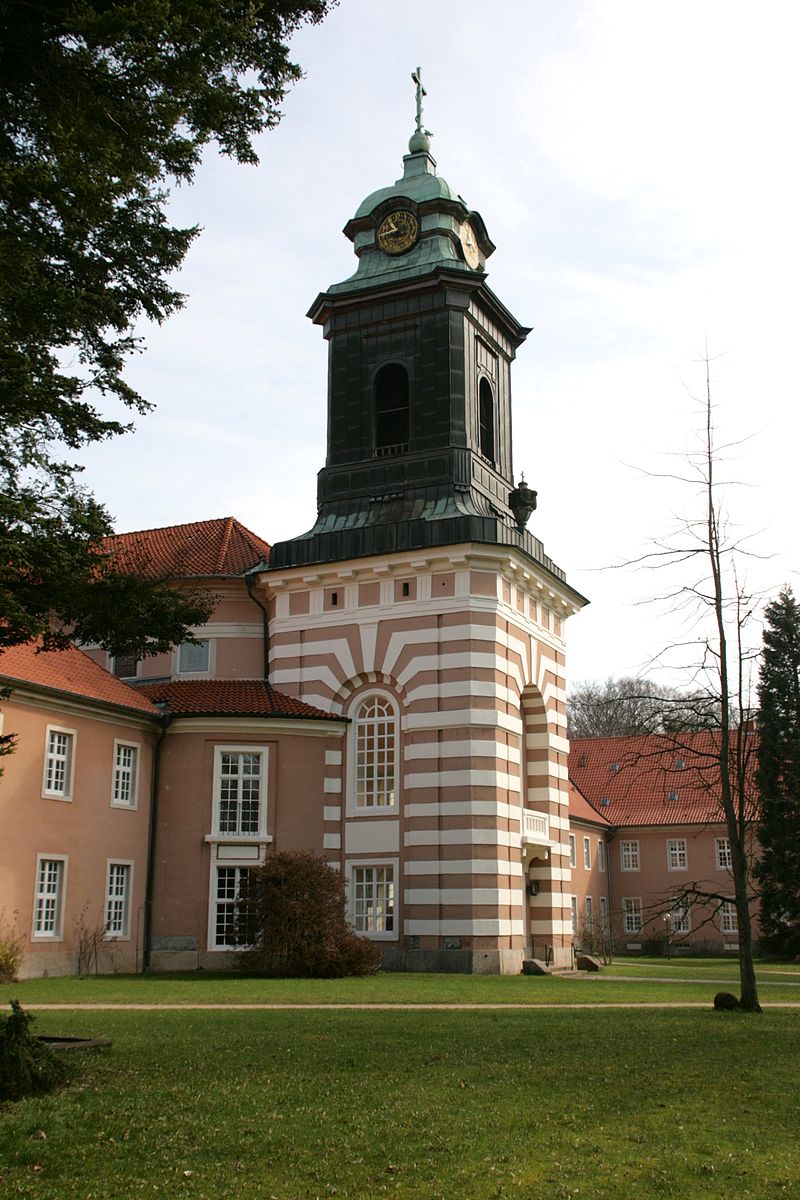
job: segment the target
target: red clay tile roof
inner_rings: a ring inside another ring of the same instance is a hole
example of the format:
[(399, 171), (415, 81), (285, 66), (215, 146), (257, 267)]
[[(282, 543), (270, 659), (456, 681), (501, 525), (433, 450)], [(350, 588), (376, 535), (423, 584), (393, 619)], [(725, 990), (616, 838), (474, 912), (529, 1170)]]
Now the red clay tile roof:
[(269, 560), (271, 546), (232, 517), (228, 517), (118, 535), (103, 539), (103, 547), (110, 553), (119, 555), (124, 565), (150, 577), (169, 578), (240, 576), (257, 564)]
[(611, 827), (612, 823), (603, 814), (592, 807), (576, 787), (570, 782), (569, 791), (569, 814), (570, 820), (587, 821), (597, 824)]
[(139, 711), (155, 717), (159, 715), (158, 711), (144, 695), (114, 677), (74, 646), (60, 651), (37, 652), (37, 642), (11, 647), (0, 653), (0, 677), (13, 683), (25, 683), (78, 697)]
[(719, 798), (718, 766), (715, 757), (719, 734), (714, 731), (693, 734), (625, 736), (575, 740), (571, 743), (569, 759), (569, 778), (593, 808), (616, 826), (698, 824), (716, 823), (724, 819)]
[(188, 680), (144, 685), (137, 689), (155, 703), (168, 702), (171, 715), (260, 716), (341, 721), (342, 718), (282, 693), (260, 680)]

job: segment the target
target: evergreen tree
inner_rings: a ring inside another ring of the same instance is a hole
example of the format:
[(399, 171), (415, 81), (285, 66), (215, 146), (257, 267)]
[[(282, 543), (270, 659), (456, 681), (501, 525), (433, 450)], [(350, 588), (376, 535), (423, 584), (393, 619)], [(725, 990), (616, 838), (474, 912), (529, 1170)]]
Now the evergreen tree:
[(800, 954), (800, 607), (788, 587), (767, 606), (758, 692), (759, 709), (758, 714), (759, 743), (757, 780), (760, 796), (759, 838), (763, 855), (754, 869), (761, 891), (761, 923), (763, 940), (769, 949), (782, 954)]

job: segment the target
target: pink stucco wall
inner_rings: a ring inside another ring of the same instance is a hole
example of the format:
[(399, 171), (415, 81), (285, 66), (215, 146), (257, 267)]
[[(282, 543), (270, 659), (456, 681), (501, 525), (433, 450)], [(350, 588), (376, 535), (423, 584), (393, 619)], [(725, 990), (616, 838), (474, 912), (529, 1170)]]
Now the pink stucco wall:
[[(132, 871), (127, 936), (100, 940), (99, 965), (100, 971), (129, 971), (141, 966), (152, 752), (157, 730), (153, 720), (115, 716), (110, 710), (85, 704), (45, 707), (42, 697), (26, 700), (21, 688), (4, 705), (4, 733), (18, 733), (16, 752), (3, 759), (3, 776), (0, 786), (0, 914), (22, 934), (24, 945), (23, 977), (76, 972), (81, 926), (91, 933), (104, 925), (108, 862), (131, 863)], [(59, 928), (56, 936), (36, 936), (33, 929), (38, 856), (65, 860)], [(48, 724), (73, 733), (74, 771), (69, 800), (43, 797), (43, 776)], [(135, 807), (112, 807), (115, 738), (138, 747), (138, 786)]]

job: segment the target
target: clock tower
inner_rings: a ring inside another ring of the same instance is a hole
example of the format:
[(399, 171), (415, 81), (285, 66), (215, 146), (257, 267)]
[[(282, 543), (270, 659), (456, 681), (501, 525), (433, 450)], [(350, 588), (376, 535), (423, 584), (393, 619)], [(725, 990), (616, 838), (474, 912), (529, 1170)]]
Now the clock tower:
[(387, 964), (407, 969), (518, 971), (525, 956), (569, 962), (572, 930), (568, 840), (563, 623), (584, 603), (526, 525), (536, 506), (536, 493), (512, 473), (511, 364), (529, 332), (487, 287), (486, 262), (495, 249), (481, 216), (438, 174), (422, 116), (423, 87), (416, 71), (417, 120), (399, 180), (368, 195), (344, 228), (358, 260), (354, 274), (319, 294), (308, 313), (329, 343), (327, 457), (318, 479), (318, 517), (308, 533), (276, 545), (259, 582), (271, 604), (271, 681), (283, 690), (351, 719), (347, 748), (325, 778), (325, 853), (347, 874), (353, 926), (385, 943)]

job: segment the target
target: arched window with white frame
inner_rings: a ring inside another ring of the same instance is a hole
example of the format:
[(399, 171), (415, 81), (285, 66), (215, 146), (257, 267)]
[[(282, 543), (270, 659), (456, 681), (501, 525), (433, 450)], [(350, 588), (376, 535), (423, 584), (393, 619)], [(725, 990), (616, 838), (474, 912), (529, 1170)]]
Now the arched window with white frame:
[(398, 758), (398, 718), (395, 704), (387, 694), (370, 693), (357, 699), (352, 715), (353, 763), (351, 796), (353, 810), (357, 812), (395, 808), (398, 800), (397, 776)]

